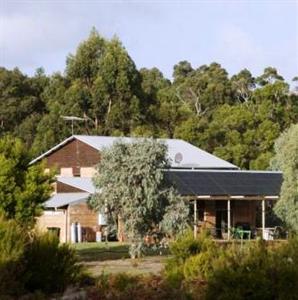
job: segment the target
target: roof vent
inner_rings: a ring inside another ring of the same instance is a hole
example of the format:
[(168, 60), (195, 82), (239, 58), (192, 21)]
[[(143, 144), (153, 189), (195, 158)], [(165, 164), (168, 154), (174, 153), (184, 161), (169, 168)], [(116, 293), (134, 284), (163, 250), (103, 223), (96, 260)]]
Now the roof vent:
[(173, 159), (175, 159), (175, 163), (176, 163), (178, 164), (182, 162), (183, 158), (183, 157), (182, 153), (179, 152), (175, 154), (175, 158)]

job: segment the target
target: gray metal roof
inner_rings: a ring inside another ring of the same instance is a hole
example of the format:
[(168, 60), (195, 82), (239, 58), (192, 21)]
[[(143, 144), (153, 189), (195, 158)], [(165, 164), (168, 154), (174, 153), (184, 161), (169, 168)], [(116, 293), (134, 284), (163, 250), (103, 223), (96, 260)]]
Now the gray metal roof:
[(71, 204), (77, 203), (82, 201), (86, 201), (90, 195), (89, 193), (58, 193), (54, 195), (53, 195), (49, 200), (45, 202), (45, 207), (48, 208), (57, 208), (65, 206)]
[(65, 177), (57, 176), (57, 181), (65, 184), (76, 188), (89, 193), (94, 193), (95, 191), (95, 186), (94, 186), (91, 178), (81, 177)]
[[(171, 167), (176, 168), (187, 168), (210, 169), (238, 169), (238, 167), (230, 163), (196, 147), (189, 143), (179, 139), (157, 139), (167, 144), (168, 148), (168, 157), (171, 163)], [(48, 151), (38, 157), (30, 162), (32, 164), (45, 157), (58, 149), (70, 141), (76, 139), (81, 141), (100, 151), (105, 148), (109, 147), (114, 143), (118, 141), (129, 142), (135, 141), (142, 138), (116, 137), (97, 136), (79, 135), (75, 135), (68, 138)], [(177, 161), (177, 157), (179, 157), (180, 162)]]
[(203, 195), (218, 196), (229, 195), (234, 196), (238, 195), (249, 196), (277, 196), (279, 195), (282, 182), (282, 172), (251, 171), (229, 170), (187, 170), (189, 171), (181, 170), (172, 170), (166, 172), (166, 177), (178, 190), (179, 194), (191, 196)]

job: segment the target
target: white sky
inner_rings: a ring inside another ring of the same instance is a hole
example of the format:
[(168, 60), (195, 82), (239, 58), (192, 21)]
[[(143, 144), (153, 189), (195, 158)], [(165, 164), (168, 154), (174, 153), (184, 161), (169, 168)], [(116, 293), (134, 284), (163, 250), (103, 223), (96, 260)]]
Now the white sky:
[(174, 64), (182, 60), (188, 60), (194, 67), (216, 61), (228, 70), (231, 75), (246, 67), (257, 77), (266, 66), (274, 66), (289, 81), (298, 74), (298, 1), (257, 0), (243, 1), (239, 0), (221, 1), (166, 1), (107, 1), (59, 0), (45, 1), (40, 0), (28, 1), (0, 0), (0, 65), (11, 69), (17, 66), (25, 73), (32, 74), (40, 66), (44, 67), (48, 74), (58, 70), (64, 72), (66, 57), (69, 53), (73, 53), (80, 42), (87, 37), (93, 25), (104, 36), (109, 38), (115, 35), (119, 37), (138, 67), (157, 67), (170, 79)]

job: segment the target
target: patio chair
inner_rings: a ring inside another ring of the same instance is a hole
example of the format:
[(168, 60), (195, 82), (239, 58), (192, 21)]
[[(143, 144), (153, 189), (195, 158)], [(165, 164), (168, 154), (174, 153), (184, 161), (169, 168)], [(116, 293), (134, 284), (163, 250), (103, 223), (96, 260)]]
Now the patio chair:
[(276, 240), (274, 239), (281, 239), (284, 233), (284, 231), (282, 227), (280, 226), (275, 226), (273, 230), (269, 232), (269, 233), (272, 238), (272, 239)]

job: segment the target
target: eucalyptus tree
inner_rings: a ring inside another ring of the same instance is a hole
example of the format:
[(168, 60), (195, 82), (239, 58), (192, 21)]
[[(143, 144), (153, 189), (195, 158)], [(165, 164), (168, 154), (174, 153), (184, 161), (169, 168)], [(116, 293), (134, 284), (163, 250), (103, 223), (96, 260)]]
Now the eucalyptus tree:
[(42, 69), (39, 69), (35, 75), (31, 78), (25, 75), (17, 68), (11, 71), (4, 68), (0, 68), (0, 134), (4, 135), (8, 133), (21, 137), (29, 147), (33, 141), (33, 137), (36, 131), (36, 126), (45, 112), (45, 104), (41, 96), (42, 93), (48, 82), (48, 79), (45, 75)]
[(182, 80), (177, 81), (174, 85), (176, 91), (176, 95), (181, 102), (181, 104), (190, 110), (194, 114), (199, 117), (209, 114), (216, 106), (227, 103), (232, 103), (232, 98), (231, 85), (229, 80), (227, 71), (218, 64), (217, 63), (213, 63), (208, 66), (204, 64), (192, 72)]
[(275, 211), (278, 216), (290, 227), (298, 233), (298, 124), (293, 125), (283, 133), (281, 135), (276, 141), (275, 146), (275, 155), (271, 163), (272, 168), (283, 172), (283, 180), (280, 197), (275, 207)]
[(180, 62), (173, 66), (173, 75), (174, 83), (176, 84), (184, 80), (191, 75), (194, 70), (190, 63), (187, 61), (180, 61)]
[(90, 200), (90, 205), (97, 210), (105, 210), (108, 216), (109, 223), (116, 223), (120, 216), (124, 226), (124, 233), (131, 245), (131, 256), (134, 257), (141, 255), (141, 250), (145, 236), (149, 236), (155, 233), (164, 231), (172, 235), (182, 230), (186, 227), (188, 212), (188, 207), (184, 201), (170, 185), (166, 180), (164, 174), (164, 170), (168, 168), (167, 151), (167, 147), (165, 144), (152, 139), (140, 139), (128, 143), (123, 141), (117, 142), (111, 147), (106, 149), (101, 152), (101, 160), (97, 167), (98, 173), (93, 179), (98, 191)]
[(277, 81), (284, 81), (284, 79), (278, 72), (276, 68), (272, 67), (266, 67), (263, 72), (263, 74), (256, 78), (256, 81), (259, 85), (264, 86), (268, 84), (271, 84)]
[(118, 38), (114, 38), (107, 43), (104, 53), (100, 60), (99, 70), (93, 89), (93, 96), (92, 108), (95, 115), (102, 117), (98, 121), (103, 124), (103, 132), (106, 134), (112, 134), (116, 131), (126, 134), (129, 133), (132, 128), (141, 122), (141, 97), (142, 93), (141, 88), (141, 77), (134, 63), (121, 43)]
[(255, 79), (252, 75), (250, 71), (246, 69), (243, 69), (237, 74), (231, 77), (231, 82), (233, 91), (235, 96), (240, 103), (248, 103), (251, 98), (254, 88), (255, 90), (256, 84)]

